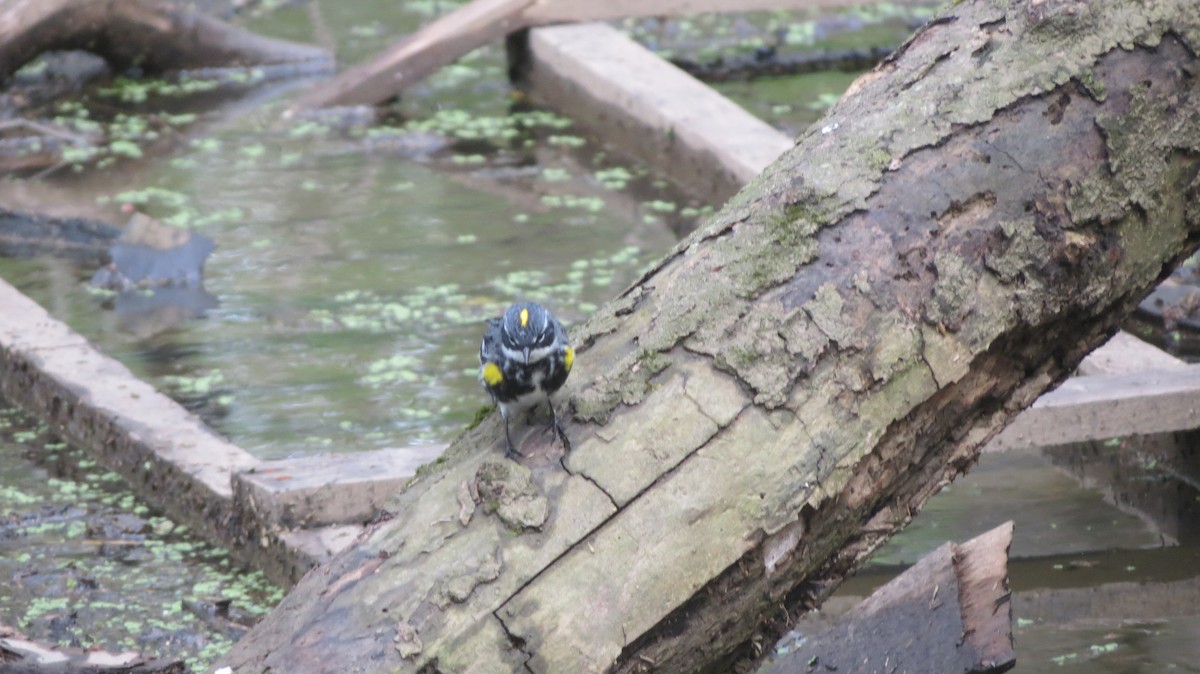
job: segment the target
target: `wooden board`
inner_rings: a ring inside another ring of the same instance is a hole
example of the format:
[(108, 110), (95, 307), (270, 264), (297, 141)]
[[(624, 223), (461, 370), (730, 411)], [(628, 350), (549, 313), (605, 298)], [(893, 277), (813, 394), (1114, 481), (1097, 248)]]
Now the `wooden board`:
[(1002, 672), (1011, 668), (1016, 660), (1011, 630), (1012, 614), (1007, 582), (1007, 558), (1014, 524), (1010, 521), (963, 544), (944, 544), (878, 590), (826, 630), (809, 631), (803, 622), (785, 643), (786, 653), (758, 671), (762, 674), (806, 674), (816, 671), (870, 673), (963, 672)]

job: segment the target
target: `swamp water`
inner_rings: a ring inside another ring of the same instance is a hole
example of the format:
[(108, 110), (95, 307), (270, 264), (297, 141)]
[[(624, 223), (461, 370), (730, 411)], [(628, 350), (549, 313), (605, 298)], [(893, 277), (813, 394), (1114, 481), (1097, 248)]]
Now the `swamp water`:
[[(54, 259), (0, 260), (0, 274), (131, 369), (183, 402), (223, 434), (263, 459), (449, 440), (487, 400), (475, 380), (475, 353), (484, 320), (519, 295), (544, 301), (570, 326), (621, 290), (713, 205), (694, 200), (552, 112), (528, 108), (509, 92), (500, 48), (480, 50), (413, 91), (397, 106), (398, 122), (377, 126), (281, 119), (288, 83), (251, 89), (242, 97), (212, 93), (172, 98), (134, 81), (91, 94), (103, 106), (198, 117), (178, 130), (174, 148), (163, 156), (0, 184), (0, 200), (32, 210), (54, 209), (122, 222), (131, 209), (196, 229), (218, 243), (206, 269), (205, 289), (212, 301), (203, 318), (122, 310), (122, 299), (94, 295), (82, 284), (93, 272)], [(182, 608), (182, 603), (230, 599), (249, 621), (280, 596), (256, 578), (229, 569), (227, 558), (138, 504), (114, 477), (73, 456), (35, 427), (1, 435), (0, 582), (13, 589), (0, 598), (0, 615), (36, 638), (183, 657), (199, 669), (225, 648), (230, 635)], [(1103, 490), (1067, 477), (1035, 453), (985, 456), (978, 468), (930, 503), (926, 513), (880, 557), (879, 565), (906, 562), (946, 540), (962, 540), (1012, 516), (1018, 520), (1016, 552), (1035, 561), (1013, 566), (1014, 585), (1036, 590), (1089, 567), (1099, 551), (1132, 550), (1133, 560), (1101, 558), (1111, 575), (1074, 583), (1084, 589), (1117, 581), (1148, 583), (1146, 557), (1162, 540), (1144, 519), (1114, 506)], [(1069, 616), (1023, 618), (1018, 604), (1018, 672), (1189, 670), (1197, 655), (1186, 638), (1197, 618), (1179, 613), (1156, 620), (1081, 623)], [(312, 3), (262, 11), (250, 27), (275, 36), (335, 43), (341, 62), (358, 61), (452, 5), (448, 3)], [(773, 40), (797, 46), (825, 39), (819, 25), (772, 14), (749, 19), (622, 23), (638, 38), (677, 52), (706, 41), (734, 51), (754, 50)], [(719, 90), (786, 131), (802, 129), (836, 98), (854, 74), (823, 74), (719, 84)], [(889, 10), (844, 18), (846, 26), (891, 22)], [(1200, 569), (1182, 545), (1168, 567)]]

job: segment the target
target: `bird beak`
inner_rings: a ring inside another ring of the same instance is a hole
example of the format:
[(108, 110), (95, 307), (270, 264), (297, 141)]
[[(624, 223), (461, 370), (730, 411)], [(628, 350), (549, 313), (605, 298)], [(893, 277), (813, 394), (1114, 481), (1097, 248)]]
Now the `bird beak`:
[(523, 349), (524, 361), (525, 365), (528, 365), (529, 361), (530, 353), (530, 349), (527, 347)]

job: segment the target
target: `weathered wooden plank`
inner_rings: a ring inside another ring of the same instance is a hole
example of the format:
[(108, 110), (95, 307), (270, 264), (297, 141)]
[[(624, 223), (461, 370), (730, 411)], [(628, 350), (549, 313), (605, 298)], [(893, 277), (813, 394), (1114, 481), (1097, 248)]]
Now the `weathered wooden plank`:
[[(1180, 616), (1195, 616), (1200, 602), (1200, 578), (1196, 574), (1196, 554), (1192, 546), (1166, 546), (1152, 548), (1112, 549), (1082, 553), (1011, 558), (1008, 563), (1014, 614), (1021, 619), (1048, 625), (1112, 624), (1145, 622)], [(834, 625), (901, 570), (869, 567), (840, 587), (837, 594), (822, 604), (820, 612), (807, 614), (798, 619), (799, 624), (814, 624), (813, 631)], [(1046, 569), (1063, 568), (1061, 573), (1047, 575)]]
[(808, 674), (815, 671), (846, 671), (859, 673), (940, 672), (1004, 672), (1016, 662), (1011, 629), (1012, 611), (1008, 601), (1007, 562), (1013, 527), (1011, 521), (962, 544), (945, 543), (879, 589), (827, 629), (807, 630), (802, 627), (785, 641), (792, 649), (758, 671), (762, 674)]
[(866, 0), (747, 0), (743, 2), (724, 0), (677, 0), (597, 2), (590, 0), (477, 0), (445, 15), (369, 61), (347, 70), (326, 84), (316, 87), (297, 99), (297, 107), (319, 107), (381, 103), (400, 94), (402, 90), (475, 49), (521, 29), (556, 23), (595, 21), (641, 16), (674, 16), (706, 12), (743, 12), (759, 10), (807, 9), (867, 4)]
[(1186, 430), (1200, 426), (1200, 365), (1186, 365), (1170, 369), (1114, 375), (1076, 377), (1065, 382), (1057, 389), (1042, 396), (985, 447), (985, 451), (1000, 451), (1134, 435)]
[(792, 146), (792, 140), (717, 92), (606, 24), (586, 24), (537, 29), (529, 33), (527, 67), (520, 68), (534, 98), (596, 129), (607, 141), (616, 143), (662, 171), (686, 189), (712, 202), (724, 201)]
[[(46, 421), (56, 433), (93, 454), (105, 465), (123, 475), (133, 490), (141, 497), (212, 542), (229, 547), (239, 560), (285, 585), (294, 582), (314, 563), (322, 562), (354, 540), (362, 526), (321, 527), (308, 532), (280, 532), (280, 525), (366, 519), (424, 462), (434, 459), (441, 449), (403, 450), (327, 459), (299, 459), (265, 463), (212, 432), (200, 420), (147, 383), (133, 376), (125, 366), (97, 351), (86, 339), (49, 315), (43, 308), (0, 278), (0, 390), (7, 399)], [(241, 490), (254, 489), (254, 508), (248, 508), (246, 496), (234, 501), (233, 473), (248, 473), (266, 466), (257, 486), (248, 477)], [(270, 475), (291, 477), (286, 488), (271, 485)]]
[(241, 510), (252, 513), (265, 524), (290, 529), (365, 522), (380, 510), (386, 501), (403, 487), (421, 465), (436, 460), (447, 447), (442, 444), (262, 462), (251, 470), (233, 475), (235, 505)]
[(402, 90), (475, 49), (524, 27), (520, 18), (521, 12), (529, 6), (531, 0), (476, 0), (440, 18), (371, 60), (352, 67), (324, 84), (315, 86), (296, 99), (295, 107), (308, 108), (381, 103), (398, 95)]

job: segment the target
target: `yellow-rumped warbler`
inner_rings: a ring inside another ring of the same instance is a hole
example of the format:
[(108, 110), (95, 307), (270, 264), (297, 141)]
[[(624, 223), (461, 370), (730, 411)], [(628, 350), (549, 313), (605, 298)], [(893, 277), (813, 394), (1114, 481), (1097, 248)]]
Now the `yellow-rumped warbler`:
[(510, 456), (521, 455), (513, 446), (509, 434), (509, 420), (512, 414), (532, 407), (544, 401), (549, 405), (553, 420), (553, 430), (567, 447), (567, 441), (549, 397), (563, 385), (573, 365), (574, 349), (570, 346), (565, 328), (543, 307), (533, 302), (518, 302), (509, 307), (503, 316), (490, 319), (480, 347), (480, 379), (485, 389), (499, 408), (505, 423), (506, 452)]

